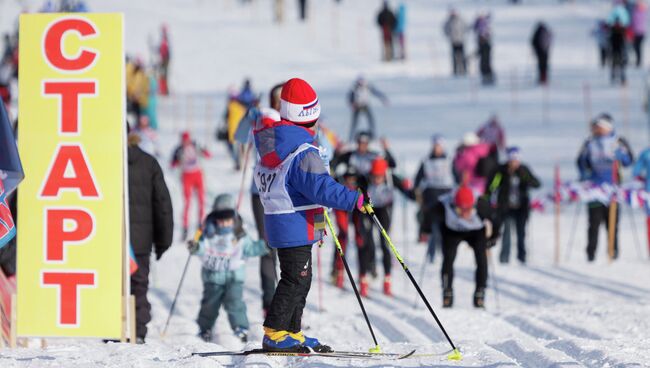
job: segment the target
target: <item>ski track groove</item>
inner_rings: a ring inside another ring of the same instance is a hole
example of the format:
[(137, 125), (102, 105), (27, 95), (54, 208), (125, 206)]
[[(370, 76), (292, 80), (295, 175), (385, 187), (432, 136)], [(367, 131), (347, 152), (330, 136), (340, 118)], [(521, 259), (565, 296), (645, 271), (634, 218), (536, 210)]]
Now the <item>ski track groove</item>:
[(434, 329), (431, 324), (436, 322), (432, 320), (427, 322), (424, 317), (414, 316), (404, 312), (394, 313), (396, 306), (387, 300), (390, 298), (374, 298), (370, 300), (375, 304), (379, 304), (384, 308), (391, 311), (398, 318), (402, 321), (405, 321), (426, 337), (433, 343), (442, 342), (446, 341), (441, 332), (437, 330), (438, 326), (436, 324)]
[(650, 289), (647, 289), (615, 280), (605, 279), (598, 277), (584, 274), (576, 271), (561, 267), (559, 267), (554, 270), (571, 275), (577, 278), (589, 280), (588, 279), (598, 280), (600, 282), (607, 283), (618, 286), (618, 287), (625, 288), (631, 291), (643, 294), (647, 297), (650, 297)]
[(391, 343), (401, 343), (410, 342), (410, 339), (396, 328), (391, 322), (384, 318), (378, 315), (371, 312), (367, 312), (372, 325), (378, 329), (380, 333), (390, 340)]
[(573, 325), (560, 321), (550, 318), (543, 318), (542, 320), (547, 323), (559, 329), (576, 337), (585, 339), (596, 340), (602, 340), (603, 338), (599, 335), (595, 333)]
[[(521, 296), (512, 292), (507, 289), (499, 288), (499, 294), (507, 297), (524, 305), (539, 305), (543, 302), (541, 299), (537, 298)], [(454, 277), (472, 284), (474, 284), (474, 277), (463, 273), (464, 272), (456, 272)]]
[(560, 338), (552, 333), (541, 328), (536, 326), (522, 318), (517, 316), (511, 315), (501, 319), (517, 328), (524, 333), (536, 339), (551, 340), (556, 340)]
[(550, 278), (562, 281), (573, 285), (580, 284), (589, 288), (607, 293), (633, 301), (639, 303), (640, 296), (631, 294), (630, 293), (614, 289), (598, 284), (588, 280), (582, 279), (578, 279), (566, 276), (558, 275), (552, 273), (548, 271), (540, 269), (536, 267), (528, 267), (526, 269), (534, 273)]
[[(570, 302), (568, 300), (544, 290), (535, 286), (509, 280), (500, 276), (498, 277), (492, 273), (490, 275), (492, 279), (496, 279), (499, 286), (506, 285), (516, 288), (526, 293), (526, 297), (519, 296), (510, 292), (510, 294), (515, 295), (526, 303), (539, 305), (548, 304), (566, 304)], [(468, 275), (473, 271), (462, 267), (456, 274), (461, 275), (465, 280), (470, 281), (471, 276), (471, 281), (473, 281), (473, 276)], [(498, 290), (503, 293), (505, 290), (501, 288)]]
[(558, 340), (545, 345), (549, 348), (560, 351), (583, 364), (587, 367), (599, 368), (605, 366), (618, 367), (633, 366), (627, 364), (621, 363), (614, 359), (606, 357), (605, 353), (600, 350), (584, 350), (571, 341), (565, 340)]
[(569, 365), (572, 366), (579, 366), (579, 363), (575, 362), (554, 362), (540, 352), (532, 351), (528, 351), (524, 349), (514, 340), (508, 340), (495, 344), (489, 344), (487, 345), (502, 353), (517, 363), (521, 366), (531, 368), (542, 368), (561, 367)]

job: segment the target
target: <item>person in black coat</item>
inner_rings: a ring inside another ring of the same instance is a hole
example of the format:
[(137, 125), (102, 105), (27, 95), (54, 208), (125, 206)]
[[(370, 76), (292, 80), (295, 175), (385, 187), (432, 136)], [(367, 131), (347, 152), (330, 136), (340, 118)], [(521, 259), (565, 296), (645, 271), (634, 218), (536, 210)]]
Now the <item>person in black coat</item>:
[(397, 19), (394, 13), (390, 9), (388, 5), (388, 1), (384, 1), (383, 6), (379, 13), (377, 17), (377, 23), (381, 29), (384, 53), (383, 54), (383, 61), (389, 61), (393, 60), (394, 56), (393, 43), (393, 32), (397, 24)]
[(150, 256), (153, 249), (158, 261), (171, 244), (173, 237), (173, 213), (171, 199), (164, 178), (162, 170), (155, 158), (141, 150), (137, 145), (139, 137), (130, 133), (129, 137), (128, 158), (129, 205), (130, 240), (138, 266), (137, 271), (131, 275), (130, 283), (131, 293), (136, 299), (136, 334), (138, 343), (143, 343), (147, 333), (147, 324), (151, 319), (150, 310), (151, 306), (147, 298)]
[(539, 22), (533, 34), (531, 43), (538, 62), (538, 82), (543, 85), (547, 83), (548, 79), (548, 62), (551, 43), (552, 39), (552, 35), (547, 25), (543, 22)]
[[(462, 184), (458, 189), (440, 197), (433, 216), (425, 216), (425, 222), (431, 225), (434, 216), (439, 220), (443, 246), (443, 258), (441, 275), (443, 290), (443, 308), (450, 308), (453, 304), (453, 295), (454, 263), (460, 243), (465, 242), (472, 248), (476, 262), (475, 282), (476, 286), (473, 298), (473, 303), (476, 308), (484, 308), (485, 290), (487, 286), (488, 267), (487, 256), (487, 249), (492, 246), (497, 235), (493, 231), (492, 221), (494, 212), (483, 197), (476, 199), (472, 189)], [(432, 225), (423, 227), (429, 230)]]
[(496, 203), (499, 221), (504, 225), (502, 245), (500, 256), (500, 262), (505, 263), (509, 262), (511, 241), (510, 226), (511, 222), (514, 222), (517, 235), (517, 258), (522, 263), (526, 263), (526, 249), (525, 245), (526, 231), (526, 225), (530, 212), (530, 205), (529, 188), (540, 188), (540, 183), (527, 166), (521, 163), (520, 149), (516, 146), (507, 148), (508, 160), (505, 164), (501, 165), (497, 171), (488, 181), (485, 193), (486, 198), (490, 198), (492, 203)]

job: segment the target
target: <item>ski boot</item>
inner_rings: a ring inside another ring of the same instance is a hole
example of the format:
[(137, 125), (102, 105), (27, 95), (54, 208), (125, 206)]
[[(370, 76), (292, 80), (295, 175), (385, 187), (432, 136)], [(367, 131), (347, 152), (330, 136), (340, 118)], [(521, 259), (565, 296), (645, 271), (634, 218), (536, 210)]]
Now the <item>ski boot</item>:
[(485, 293), (485, 289), (483, 288), (477, 288), (474, 294), (473, 301), (474, 307), (479, 308), (485, 308), (484, 301)]
[(391, 287), (391, 277), (388, 275), (384, 277), (383, 292), (386, 296), (392, 296)]
[(343, 289), (344, 281), (344, 274), (342, 270), (338, 270), (336, 274), (335, 286), (338, 288)]
[(307, 347), (302, 345), (302, 342), (291, 336), (289, 332), (285, 330), (281, 330), (279, 331), (268, 327), (264, 327), (265, 334), (264, 335), (262, 345), (263, 350), (274, 352), (286, 352), (309, 353), (310, 349)]
[(248, 340), (248, 331), (246, 328), (238, 327), (234, 329), (234, 335), (238, 338), (239, 338), (241, 342), (246, 343)]
[(360, 277), (360, 295), (363, 297), (368, 297), (369, 291), (369, 284), (367, 279), (365, 275)]
[(451, 308), (453, 305), (453, 289), (449, 288), (443, 290), (443, 308)]
[(202, 341), (207, 342), (211, 342), (212, 338), (212, 331), (210, 330), (203, 330), (199, 332), (198, 337), (201, 338)]
[(313, 351), (319, 353), (330, 353), (334, 351), (330, 346), (322, 344), (315, 338), (305, 336), (301, 330), (300, 332), (296, 333), (290, 333), (290, 336), (297, 340), (302, 342), (302, 346), (308, 348)]

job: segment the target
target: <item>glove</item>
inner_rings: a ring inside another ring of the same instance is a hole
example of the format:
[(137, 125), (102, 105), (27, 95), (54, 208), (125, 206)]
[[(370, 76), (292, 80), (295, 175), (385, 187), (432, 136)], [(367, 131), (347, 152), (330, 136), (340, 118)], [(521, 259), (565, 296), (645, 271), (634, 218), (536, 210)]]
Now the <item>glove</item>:
[(188, 240), (187, 242), (187, 246), (188, 250), (190, 253), (194, 253), (198, 250), (199, 246), (198, 242), (197, 242), (193, 240)]
[(420, 233), (419, 236), (419, 240), (417, 240), (421, 243), (428, 243), (429, 238), (429, 234), (424, 233)]
[(243, 226), (243, 220), (239, 214), (238, 213), (235, 217), (234, 224), (234, 230), (235, 236), (238, 240), (239, 239), (243, 238), (246, 234), (246, 232)]
[(402, 180), (402, 186), (407, 190), (411, 190), (413, 186), (413, 182), (410, 179), (406, 178)]
[(485, 235), (487, 239), (491, 239), (493, 234), (493, 226), (491, 221), (486, 219), (482, 221), (485, 227)]
[(357, 199), (356, 208), (356, 209), (365, 214), (366, 213), (366, 209), (364, 208), (365, 202), (365, 198), (363, 194), (361, 193), (359, 193), (359, 195)]

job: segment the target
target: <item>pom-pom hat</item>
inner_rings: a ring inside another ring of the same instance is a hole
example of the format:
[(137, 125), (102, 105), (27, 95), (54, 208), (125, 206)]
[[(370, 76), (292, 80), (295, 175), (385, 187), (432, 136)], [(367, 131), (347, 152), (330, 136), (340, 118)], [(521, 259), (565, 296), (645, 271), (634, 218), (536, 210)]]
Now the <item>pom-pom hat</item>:
[(317, 94), (307, 82), (298, 78), (293, 78), (286, 82), (282, 87), (280, 107), (280, 114), (282, 119), (300, 125), (309, 125), (315, 123), (319, 118), (321, 109)]

